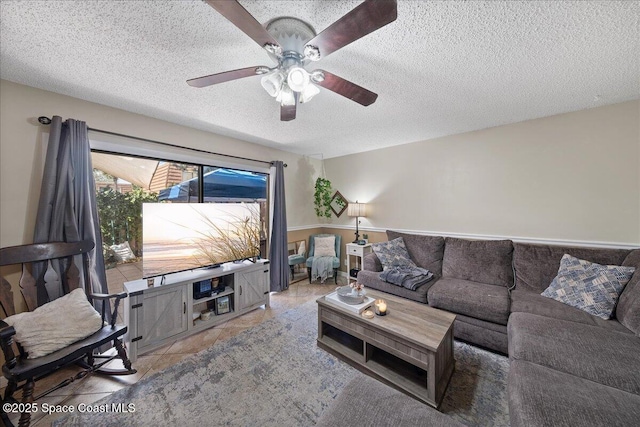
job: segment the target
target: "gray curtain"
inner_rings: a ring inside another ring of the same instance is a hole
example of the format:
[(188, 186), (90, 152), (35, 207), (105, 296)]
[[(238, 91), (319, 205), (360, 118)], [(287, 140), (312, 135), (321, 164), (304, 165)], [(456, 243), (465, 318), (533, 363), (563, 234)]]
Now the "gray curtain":
[(288, 289), (289, 283), (288, 248), (287, 225), (285, 199), (284, 170), (284, 165), (282, 161), (273, 162), (275, 172), (273, 213), (269, 257), (271, 265), (270, 269), (271, 291), (282, 291)]
[[(91, 290), (84, 284), (86, 292), (108, 293), (98, 216), (87, 126), (85, 122), (70, 119), (63, 122), (60, 116), (54, 116), (51, 124), (43, 177), (34, 235), (34, 243), (39, 243), (59, 241), (71, 242), (89, 239), (95, 242), (95, 249), (89, 254), (90, 264)], [(53, 289), (47, 288), (46, 292), (39, 289), (38, 300), (39, 304), (55, 299), (63, 293), (62, 289)], [(36, 271), (34, 276), (38, 278), (46, 266), (39, 266), (40, 271)]]

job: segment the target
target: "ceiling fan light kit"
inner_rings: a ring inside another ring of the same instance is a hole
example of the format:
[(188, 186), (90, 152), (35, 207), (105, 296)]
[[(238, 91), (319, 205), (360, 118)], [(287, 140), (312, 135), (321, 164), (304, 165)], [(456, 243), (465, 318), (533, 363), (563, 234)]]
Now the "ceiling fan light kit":
[(317, 85), (343, 96), (364, 106), (372, 104), (378, 98), (376, 94), (336, 75), (322, 70), (315, 70), (310, 73), (303, 67), (309, 62), (315, 62), (360, 38), (394, 21), (397, 16), (397, 0), (366, 0), (317, 35), (311, 25), (299, 19), (290, 17), (281, 17), (273, 19), (263, 26), (237, 1), (221, 0), (203, 0), (221, 14), (266, 50), (270, 57), (278, 63), (276, 67), (257, 66), (205, 76), (188, 80), (188, 84), (195, 87), (204, 87), (228, 81), (262, 74), (261, 84), (267, 93), (281, 104), (281, 121), (295, 120), (297, 103), (307, 103), (320, 92)]

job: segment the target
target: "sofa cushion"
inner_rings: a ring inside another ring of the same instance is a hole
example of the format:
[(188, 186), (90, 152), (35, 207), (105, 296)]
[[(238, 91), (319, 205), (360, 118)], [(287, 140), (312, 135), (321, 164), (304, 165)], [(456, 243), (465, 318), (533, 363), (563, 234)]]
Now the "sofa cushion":
[(432, 272), (437, 277), (442, 276), (442, 264), (444, 253), (445, 238), (441, 236), (431, 236), (410, 234), (387, 230), (387, 236), (390, 241), (402, 236), (408, 252), (411, 258), (418, 267), (424, 268)]
[(579, 426), (583, 427), (594, 426), (628, 426), (637, 425), (640, 415), (640, 396), (623, 391), (525, 361), (516, 360), (511, 362), (508, 377), (508, 390), (510, 423), (512, 427), (535, 426)]
[(386, 242), (381, 242), (372, 244), (372, 251), (376, 254), (384, 269), (394, 266), (405, 266), (416, 267), (415, 263), (411, 259), (406, 247), (403, 238), (400, 237)]
[(577, 376), (635, 394), (640, 394), (640, 338), (628, 333), (621, 333), (602, 328), (525, 313), (512, 313), (508, 323), (509, 357), (513, 360), (524, 360)]
[(579, 259), (566, 254), (562, 257), (557, 276), (553, 280), (547, 289), (543, 291), (540, 295), (556, 300), (604, 319), (610, 319), (612, 315), (620, 294), (634, 272), (635, 268), (622, 266), (602, 265)]
[(364, 256), (363, 263), (363, 270), (371, 271), (375, 272), (379, 272), (383, 271), (382, 265), (379, 259), (375, 253), (371, 252)]
[(428, 289), (427, 299), (430, 306), (452, 312), (500, 324), (506, 325), (509, 313), (509, 299), (508, 290), (503, 286), (489, 285), (461, 279), (441, 278)]
[(631, 250), (623, 249), (582, 248), (546, 245), (539, 245), (524, 243), (514, 243), (513, 262), (516, 289), (524, 289), (540, 293), (547, 288), (557, 274), (562, 257), (566, 254), (585, 260), (604, 265), (621, 265)]
[(628, 283), (620, 296), (616, 310), (616, 318), (626, 327), (640, 336), (640, 249), (635, 249), (627, 256), (622, 265), (635, 267), (636, 271)]
[(543, 296), (536, 292), (518, 289), (516, 289), (511, 292), (511, 313), (522, 312), (540, 315), (557, 319), (576, 322), (604, 328), (625, 333), (632, 333), (628, 329), (619, 322), (615, 320), (605, 320), (581, 310)]
[(459, 314), (456, 314), (454, 325), (454, 338), (466, 341), (478, 346), (484, 347), (504, 354), (508, 354), (508, 346), (507, 327), (502, 325)]
[(407, 427), (422, 426), (426, 427), (463, 426), (452, 418), (372, 378), (359, 373), (354, 379), (349, 382), (332, 403), (324, 412), (316, 425), (326, 427), (359, 426), (368, 426), (381, 425), (399, 427)]
[(511, 240), (500, 240), (474, 241), (447, 237), (445, 241), (443, 264), (443, 277), (475, 281), (476, 282), (509, 287), (513, 287), (513, 279), (512, 258), (513, 246)]
[(415, 291), (380, 280), (380, 272), (362, 270), (358, 273), (357, 280), (361, 284), (366, 288), (371, 288), (385, 292), (405, 298), (422, 303), (427, 303), (427, 292), (434, 281), (433, 280), (419, 287)]

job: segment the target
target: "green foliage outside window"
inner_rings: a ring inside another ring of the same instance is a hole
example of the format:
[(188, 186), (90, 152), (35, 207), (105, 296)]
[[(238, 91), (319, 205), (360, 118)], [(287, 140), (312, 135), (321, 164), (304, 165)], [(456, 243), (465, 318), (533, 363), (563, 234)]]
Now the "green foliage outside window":
[(158, 202), (158, 194), (148, 192), (137, 186), (133, 186), (133, 190), (128, 193), (117, 192), (110, 188), (101, 189), (96, 195), (100, 225), (105, 253), (105, 262), (110, 259), (108, 246), (128, 241), (135, 255), (139, 257), (142, 253), (142, 204)]

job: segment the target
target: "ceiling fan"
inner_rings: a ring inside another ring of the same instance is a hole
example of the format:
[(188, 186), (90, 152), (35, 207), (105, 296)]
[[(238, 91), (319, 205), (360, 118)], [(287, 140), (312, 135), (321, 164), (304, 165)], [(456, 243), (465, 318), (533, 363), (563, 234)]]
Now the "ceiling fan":
[(262, 25), (237, 1), (221, 0), (203, 0), (230, 21), (267, 51), (270, 57), (278, 63), (274, 67), (254, 66), (205, 76), (187, 80), (188, 84), (194, 87), (203, 87), (251, 76), (262, 75), (261, 83), (264, 89), (281, 104), (281, 121), (289, 121), (295, 119), (297, 102), (305, 103), (319, 93), (318, 85), (365, 106), (372, 104), (377, 98), (377, 94), (327, 71), (319, 69), (308, 72), (304, 67), (308, 64), (319, 60), (360, 38), (392, 22), (397, 18), (397, 0), (366, 0), (327, 28), (318, 34), (309, 24), (297, 18), (287, 17), (276, 18)]

